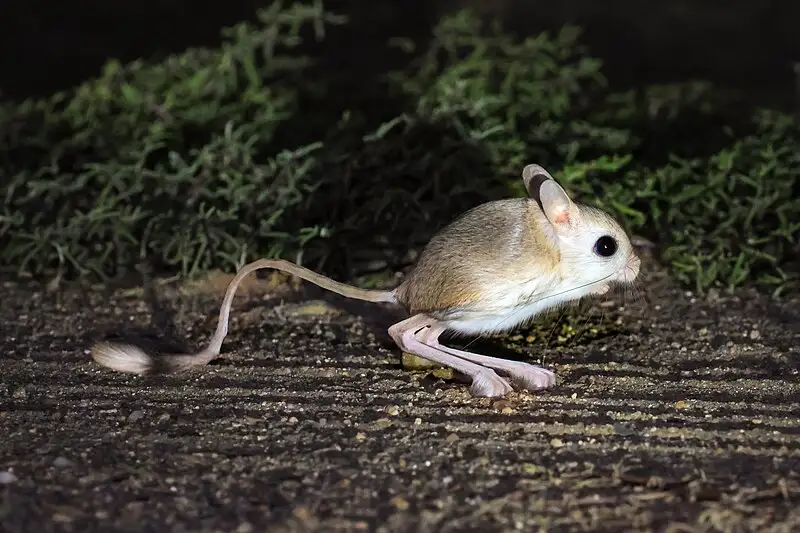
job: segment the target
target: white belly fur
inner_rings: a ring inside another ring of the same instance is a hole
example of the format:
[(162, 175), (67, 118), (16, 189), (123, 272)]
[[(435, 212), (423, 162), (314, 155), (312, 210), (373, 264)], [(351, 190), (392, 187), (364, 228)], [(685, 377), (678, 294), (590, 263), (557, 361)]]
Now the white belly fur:
[(495, 287), (493, 297), (478, 302), (473, 306), (460, 310), (441, 321), (443, 326), (451, 331), (464, 334), (483, 334), (507, 331), (530, 320), (543, 312), (577, 300), (599, 289), (602, 283), (594, 284), (570, 290), (561, 288), (556, 280), (538, 281), (521, 285)]

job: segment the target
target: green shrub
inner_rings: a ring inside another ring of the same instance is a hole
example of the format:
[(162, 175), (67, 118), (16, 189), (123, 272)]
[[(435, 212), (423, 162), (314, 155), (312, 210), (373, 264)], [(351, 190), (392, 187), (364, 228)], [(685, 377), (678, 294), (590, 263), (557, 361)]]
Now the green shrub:
[(649, 174), (654, 193), (649, 203), (647, 223), (657, 229), (665, 246), (663, 255), (679, 279), (703, 291), (717, 282), (732, 287), (753, 281), (779, 292), (797, 287), (799, 267), (800, 205), (798, 174), (800, 170), (800, 131), (794, 118), (763, 110), (754, 116), (752, 131), (742, 133), (731, 139), (731, 144), (708, 158), (676, 159), (670, 164)]
[(105, 276), (127, 272), (139, 261), (186, 274), (213, 267), (230, 269), (257, 256), (286, 256), (343, 277), (370, 263), (397, 265), (456, 214), (480, 202), (523, 193), (518, 173), (527, 162), (543, 163), (582, 201), (614, 212), (630, 230), (657, 240), (659, 252), (680, 280), (697, 289), (755, 283), (779, 292), (797, 288), (797, 123), (792, 117), (762, 110), (752, 113), (726, 94), (705, 83), (654, 86), (622, 93), (609, 91), (600, 62), (582, 49), (576, 27), (520, 40), (464, 11), (444, 18), (434, 30), (432, 42), (421, 51), (408, 39), (390, 42), (409, 53), (406, 68), (386, 74), (384, 106), (347, 109), (323, 129), (314, 113), (326, 105), (326, 80), (308, 73), (314, 59), (298, 49), (310, 31), (345, 22), (316, 5), (275, 6), (259, 14), (259, 24), (242, 24), (225, 31), (226, 40), (218, 50), (194, 49), (161, 62), (109, 63), (101, 77), (53, 98), (0, 108), (0, 144), (6, 157), (0, 170), (6, 193), (0, 225), (1, 264), (20, 273)]
[(297, 88), (311, 60), (294, 52), (302, 42), (300, 31), (313, 26), (320, 37), (324, 24), (340, 23), (340, 18), (324, 13), (320, 5), (295, 4), (285, 10), (278, 3), (259, 13), (259, 25), (243, 23), (225, 31), (225, 40), (219, 49), (193, 49), (158, 63), (134, 62), (124, 66), (114, 61), (107, 64), (100, 77), (53, 98), (0, 107), (0, 146), (5, 157), (0, 168), (5, 194), (0, 230), (3, 265), (31, 275), (90, 273), (99, 277), (128, 271), (145, 256), (156, 268), (179, 268), (183, 274), (214, 266), (231, 267), (250, 253), (278, 254), (301, 246), (321, 229), (304, 225), (297, 210), (316, 185), (309, 178), (319, 143), (288, 150), (275, 149), (276, 129), (297, 113)]

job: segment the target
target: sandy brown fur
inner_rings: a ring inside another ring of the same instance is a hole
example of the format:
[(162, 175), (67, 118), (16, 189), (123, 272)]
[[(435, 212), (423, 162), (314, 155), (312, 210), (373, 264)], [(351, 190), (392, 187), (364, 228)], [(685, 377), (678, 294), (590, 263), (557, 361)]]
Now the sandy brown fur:
[(560, 259), (558, 250), (544, 231), (546, 220), (537, 203), (527, 198), (517, 198), (487, 203), (474, 208), (455, 220), (433, 237), (421, 254), (415, 266), (395, 292), (398, 301), (413, 314), (425, 312), (434, 314), (438, 311), (471, 304), (479, 301), (487, 286), (497, 279), (525, 281), (545, 269), (554, 270)]

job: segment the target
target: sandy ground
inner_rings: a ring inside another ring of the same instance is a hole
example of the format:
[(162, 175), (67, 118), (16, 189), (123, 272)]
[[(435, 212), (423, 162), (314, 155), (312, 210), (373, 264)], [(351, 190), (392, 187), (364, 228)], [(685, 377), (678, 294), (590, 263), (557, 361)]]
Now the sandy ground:
[[(504, 400), (472, 399), (465, 384), (425, 371), (408, 371), (384, 331), (392, 319), (388, 311), (370, 304), (351, 305), (309, 289), (296, 294), (265, 280), (253, 282), (235, 307), (235, 320), (221, 360), (184, 376), (131, 377), (100, 369), (87, 355), (92, 342), (113, 333), (160, 334), (190, 349), (208, 339), (224, 277), (203, 283), (158, 286), (155, 300), (143, 291), (108, 287), (67, 287), (53, 293), (33, 285), (8, 283), (3, 287), (2, 327), (5, 346), (0, 359), (0, 531), (195, 531), (222, 532), (379, 531), (383, 532), (546, 531), (800, 532), (800, 319), (797, 302), (777, 303), (749, 291), (695, 298), (648, 264), (641, 299), (613, 296), (581, 307), (586, 333), (559, 343), (557, 334), (535, 342), (516, 342), (516, 358), (541, 362), (557, 371), (560, 384), (547, 393), (514, 393)], [(470, 348), (514, 358), (504, 339), (484, 339)]]

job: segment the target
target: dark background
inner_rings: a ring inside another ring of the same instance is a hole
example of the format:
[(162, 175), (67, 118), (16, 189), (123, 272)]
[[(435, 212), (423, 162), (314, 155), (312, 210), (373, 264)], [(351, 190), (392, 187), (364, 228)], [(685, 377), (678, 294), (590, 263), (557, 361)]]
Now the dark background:
[[(444, 12), (469, 5), (487, 16), (501, 16), (511, 30), (529, 34), (571, 23), (585, 27), (584, 43), (606, 63), (606, 72), (614, 86), (622, 87), (652, 82), (706, 79), (731, 88), (743, 89), (757, 102), (784, 107), (796, 105), (797, 95), (792, 61), (800, 61), (800, 46), (795, 34), (800, 16), (800, 3), (787, 0), (677, 0), (644, 2), (640, 0), (561, 0), (557, 2), (532, 0), (342, 0), (325, 2), (327, 7), (350, 17), (349, 29), (335, 31), (325, 43), (331, 60), (351, 68), (375, 66), (386, 60), (378, 47), (393, 35), (424, 36)], [(74, 0), (56, 3), (39, 0), (6, 0), (0, 4), (0, 89), (4, 99), (18, 99), (66, 88), (96, 74), (107, 57), (129, 60), (180, 51), (192, 45), (213, 45), (219, 41), (219, 28), (252, 17), (256, 8), (272, 3), (266, 0), (230, 0), (202, 3), (195, 0), (141, 0), (137, 2), (110, 2), (106, 0)]]

